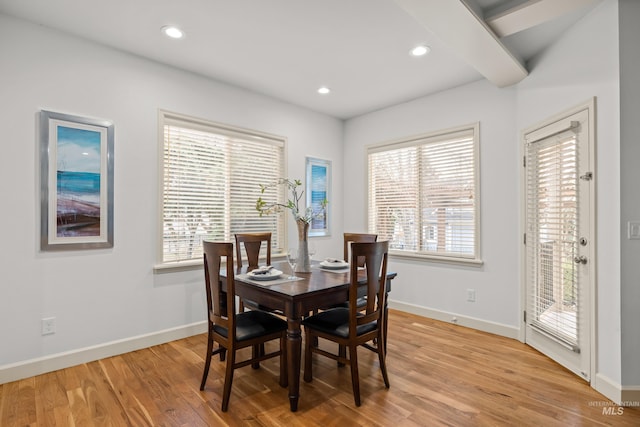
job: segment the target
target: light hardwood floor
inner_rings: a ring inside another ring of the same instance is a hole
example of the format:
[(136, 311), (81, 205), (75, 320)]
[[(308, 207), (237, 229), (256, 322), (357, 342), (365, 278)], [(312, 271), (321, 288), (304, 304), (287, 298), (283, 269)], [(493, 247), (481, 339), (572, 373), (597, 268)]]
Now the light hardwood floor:
[(225, 364), (214, 358), (205, 391), (199, 390), (206, 344), (205, 334), (6, 384), (0, 385), (0, 426), (280, 426), (506, 426), (640, 426), (640, 408), (618, 408), (574, 375), (529, 347), (517, 341), (397, 311), (391, 310), (387, 361), (391, 387), (385, 390), (377, 364), (377, 356), (365, 350), (359, 351), (362, 407), (354, 407), (348, 367), (338, 369), (334, 361), (321, 357), (314, 357), (314, 380), (310, 383), (301, 382), (301, 395), (298, 412), (290, 413), (286, 389), (278, 386), (278, 361), (273, 359), (263, 363), (258, 371), (247, 367), (236, 371), (228, 412), (223, 414), (219, 408)]

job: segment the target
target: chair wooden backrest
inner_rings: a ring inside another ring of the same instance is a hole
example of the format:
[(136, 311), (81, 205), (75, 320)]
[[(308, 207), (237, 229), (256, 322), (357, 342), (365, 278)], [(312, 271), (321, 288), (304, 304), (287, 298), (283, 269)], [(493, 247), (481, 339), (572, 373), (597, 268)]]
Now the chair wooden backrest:
[[(348, 262), (349, 260), (349, 248), (352, 243), (363, 242), (377, 242), (377, 234), (353, 233), (344, 233), (344, 260)], [(364, 264), (364, 260), (359, 257), (357, 266), (362, 267)]]
[[(383, 328), (385, 319), (384, 313), (386, 302), (386, 285), (388, 250), (388, 241), (381, 242), (365, 242), (351, 244), (349, 303), (350, 319), (349, 335), (355, 340), (358, 326), (377, 321), (377, 328)], [(359, 259), (363, 259), (366, 275), (366, 307), (358, 306), (358, 288), (364, 285), (358, 279), (359, 270), (356, 265)]]
[(236, 248), (236, 260), (238, 269), (242, 267), (242, 255), (241, 246), (244, 246), (247, 256), (247, 261), (250, 268), (258, 267), (259, 256), (262, 242), (266, 242), (266, 264), (270, 266), (271, 260), (271, 232), (265, 232), (263, 233), (239, 233), (235, 234)]
[[(232, 342), (234, 338), (235, 328), (235, 316), (227, 314), (235, 312), (235, 292), (234, 277), (233, 254), (233, 244), (225, 242), (216, 242), (204, 241), (203, 244), (205, 275), (206, 294), (209, 322), (214, 330), (217, 326), (228, 330), (227, 339)], [(220, 271), (223, 259), (226, 261), (226, 292), (222, 291)]]

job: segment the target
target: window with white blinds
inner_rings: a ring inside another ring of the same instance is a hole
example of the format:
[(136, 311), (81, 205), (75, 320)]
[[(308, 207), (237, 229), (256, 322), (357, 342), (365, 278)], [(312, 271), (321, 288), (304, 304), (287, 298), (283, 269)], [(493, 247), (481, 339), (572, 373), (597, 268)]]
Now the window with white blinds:
[(573, 260), (578, 254), (578, 210), (579, 206), (578, 189), (578, 160), (577, 141), (575, 131), (569, 130), (527, 144), (527, 249), (530, 266), (529, 271), (531, 282), (528, 313), (534, 313), (528, 317), (530, 325), (550, 335), (573, 348), (578, 348), (578, 321), (577, 317), (579, 300), (578, 265)]
[[(260, 216), (256, 209), (256, 201), (262, 195), (260, 184), (275, 182), (284, 175), (284, 138), (212, 123), (162, 111), (160, 115), (162, 134), (161, 193), (162, 215), (161, 264), (169, 264), (202, 259), (202, 240), (232, 241), (236, 232), (272, 232), (272, 252), (281, 252), (284, 240), (284, 225), (282, 215)], [(271, 194), (266, 195), (273, 199), (283, 198), (274, 188)]]
[(459, 128), (369, 147), (368, 152), (368, 232), (378, 234), (379, 240), (389, 240), (391, 253), (469, 262), (480, 262), (479, 245), (479, 167), (478, 150), (479, 124)]

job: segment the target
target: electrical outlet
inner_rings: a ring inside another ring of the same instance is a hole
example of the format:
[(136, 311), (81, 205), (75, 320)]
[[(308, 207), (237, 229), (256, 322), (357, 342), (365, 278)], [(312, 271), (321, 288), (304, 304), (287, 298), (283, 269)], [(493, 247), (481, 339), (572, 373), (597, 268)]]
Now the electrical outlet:
[(52, 317), (48, 318), (44, 318), (41, 320), (42, 334), (42, 335), (46, 335), (53, 334), (56, 332), (56, 325), (55, 323), (56, 319), (55, 317)]
[(475, 289), (467, 289), (467, 301), (470, 302), (475, 302), (476, 300), (476, 294)]

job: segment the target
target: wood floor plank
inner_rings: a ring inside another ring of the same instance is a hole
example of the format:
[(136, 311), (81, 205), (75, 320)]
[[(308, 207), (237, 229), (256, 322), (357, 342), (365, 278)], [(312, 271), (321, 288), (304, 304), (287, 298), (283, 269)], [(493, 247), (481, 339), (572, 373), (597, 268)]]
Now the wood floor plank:
[[(236, 370), (228, 412), (220, 411), (225, 363), (214, 357), (204, 392), (199, 390), (206, 349), (206, 335), (200, 335), (14, 382), (0, 385), (0, 426), (116, 426), (291, 426), (295, 427), (366, 426), (414, 427), (419, 426), (563, 426), (572, 425), (637, 427), (640, 423), (640, 408), (624, 408), (619, 416), (616, 408), (581, 379), (531, 348), (517, 341), (401, 312), (390, 310), (387, 366), (392, 387), (384, 388), (376, 354), (359, 349), (362, 407), (354, 406), (349, 367), (337, 367), (335, 361), (315, 355), (313, 361), (313, 382), (301, 382), (299, 412), (290, 413), (287, 389), (278, 385), (279, 366), (277, 359), (266, 360), (257, 371), (248, 367)], [(329, 344), (321, 341), (320, 345), (329, 349)]]
[(18, 413), (17, 415), (19, 396), (19, 382), (17, 381), (2, 385), (2, 391), (0, 395), (3, 399), (0, 403), (0, 425), (18, 425)]
[(57, 371), (48, 373), (35, 377), (35, 402), (37, 419), (41, 425), (55, 426), (57, 424), (56, 415), (56, 408), (67, 408), (68, 404), (68, 400), (66, 395), (66, 391), (61, 387), (61, 382), (57, 380), (58, 376), (64, 371)]

